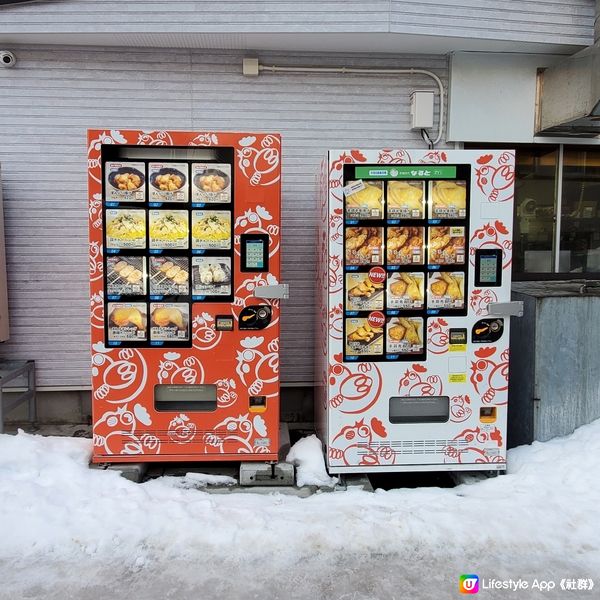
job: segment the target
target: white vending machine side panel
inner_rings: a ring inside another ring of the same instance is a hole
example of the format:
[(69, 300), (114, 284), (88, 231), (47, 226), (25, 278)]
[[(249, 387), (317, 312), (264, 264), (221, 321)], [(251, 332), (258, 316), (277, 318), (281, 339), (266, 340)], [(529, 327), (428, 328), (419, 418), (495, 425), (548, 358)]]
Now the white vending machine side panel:
[(317, 235), (316, 245), (317, 257), (317, 279), (315, 288), (316, 298), (315, 327), (315, 346), (314, 350), (315, 364), (315, 424), (319, 439), (324, 443), (328, 438), (328, 405), (329, 331), (330, 319), (329, 310), (328, 249), (329, 229), (328, 225), (329, 213), (329, 157), (327, 156), (322, 160), (316, 182), (318, 203), (316, 229)]

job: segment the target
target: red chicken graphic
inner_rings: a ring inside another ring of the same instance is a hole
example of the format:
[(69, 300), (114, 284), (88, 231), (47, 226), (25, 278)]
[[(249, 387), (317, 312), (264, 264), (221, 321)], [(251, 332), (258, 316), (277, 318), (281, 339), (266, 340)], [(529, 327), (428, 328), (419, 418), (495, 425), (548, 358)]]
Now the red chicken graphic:
[(381, 420), (374, 417), (367, 424), (363, 418), (352, 425), (343, 427), (333, 438), (329, 449), (329, 459), (336, 464), (353, 465), (393, 464), (393, 453), (389, 447), (377, 447), (373, 442), (374, 437), (387, 438), (387, 432)]
[(444, 451), (446, 463), (462, 463), (466, 464), (481, 463), (501, 463), (505, 462), (504, 457), (498, 453), (498, 449), (502, 447), (503, 441), (500, 430), (496, 427), (490, 430), (484, 430), (479, 427), (472, 429), (465, 429), (453, 438), (452, 442), (447, 445)]
[(502, 221), (497, 220), (493, 223), (488, 223), (475, 230), (470, 239), (470, 258), (471, 264), (475, 265), (475, 253), (477, 248), (496, 248), (502, 250), (503, 261), (503, 269), (505, 269), (512, 263), (512, 243), (510, 239), (509, 231)]
[(512, 199), (514, 194), (513, 185), (515, 177), (514, 158), (513, 153), (503, 152), (498, 159), (498, 164), (490, 164), (493, 157), (491, 154), (481, 156), (476, 162), (480, 165), (476, 170), (476, 179), (477, 185), (487, 198), (489, 202), (504, 202)]
[(479, 359), (471, 362), (471, 374), (470, 379), (475, 389), (480, 395), (484, 403), (495, 405), (503, 405), (507, 403), (508, 376), (509, 362), (508, 364), (509, 352), (508, 348), (502, 351), (498, 360), (491, 360), (496, 351), (495, 347), (484, 347), (474, 353)]

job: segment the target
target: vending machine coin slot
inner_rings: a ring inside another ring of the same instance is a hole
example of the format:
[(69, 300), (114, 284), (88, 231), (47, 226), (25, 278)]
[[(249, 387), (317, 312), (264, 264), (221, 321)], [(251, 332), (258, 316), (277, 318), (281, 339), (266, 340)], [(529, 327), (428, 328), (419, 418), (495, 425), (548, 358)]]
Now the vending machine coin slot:
[(476, 322), (472, 329), (472, 343), (492, 343), (498, 341), (502, 336), (504, 329), (504, 319), (500, 318), (495, 319), (483, 319)]
[(239, 330), (258, 330), (266, 328), (271, 321), (272, 310), (270, 305), (254, 305), (245, 307), (240, 313), (239, 318)]

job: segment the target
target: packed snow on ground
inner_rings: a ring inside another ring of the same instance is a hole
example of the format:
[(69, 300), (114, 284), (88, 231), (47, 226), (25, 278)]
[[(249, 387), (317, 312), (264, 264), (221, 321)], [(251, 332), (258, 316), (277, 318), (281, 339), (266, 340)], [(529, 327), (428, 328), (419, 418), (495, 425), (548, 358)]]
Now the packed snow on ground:
[(127, 481), (114, 471), (89, 470), (90, 440), (26, 435), (0, 435), (0, 599), (23, 598), (98, 600), (106, 598), (228, 600), (255, 598), (402, 599), (456, 598), (459, 574), (476, 573), (481, 577), (543, 579), (596, 577), (595, 592), (510, 593), (504, 590), (480, 592), (479, 598), (597, 598), (600, 587), (600, 419), (565, 438), (510, 451), (507, 476), (468, 482), (451, 489), (428, 488), (367, 492), (358, 489), (317, 494), (305, 499), (279, 494), (214, 494), (172, 485), (172, 478), (157, 479), (141, 485)]
[[(232, 477), (224, 475), (218, 475), (192, 472), (188, 472), (182, 479), (183, 486), (193, 487), (220, 486), (232, 486), (237, 484), (237, 480)], [(181, 478), (173, 478), (177, 480)]]
[(296, 467), (296, 484), (301, 487), (306, 485), (313, 486), (334, 487), (338, 479), (328, 475), (325, 465), (322, 444), (316, 435), (311, 435), (301, 439), (292, 446), (286, 458), (286, 462), (293, 463)]

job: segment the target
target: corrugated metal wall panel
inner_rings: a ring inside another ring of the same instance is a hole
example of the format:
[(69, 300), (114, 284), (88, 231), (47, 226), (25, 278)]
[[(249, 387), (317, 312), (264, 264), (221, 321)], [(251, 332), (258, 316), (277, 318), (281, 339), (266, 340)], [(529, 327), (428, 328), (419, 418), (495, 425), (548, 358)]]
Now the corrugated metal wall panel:
[(367, 2), (359, 0), (305, 0), (301, 2), (274, 0), (265, 0), (258, 2), (223, 1), (219, 2), (174, 0), (136, 0), (127, 2), (84, 0), (65, 0), (9, 7), (2, 10), (3, 24), (0, 31), (23, 32), (50, 32), (73, 31), (97, 33), (102, 31), (153, 32), (190, 32), (199, 31), (222, 32), (249, 32), (264, 31), (281, 32), (304, 31), (320, 32), (373, 31), (389, 31), (389, 0), (371, 0)]
[(372, 0), (368, 2), (356, 0), (306, 0), (299, 2), (274, 0), (235, 2), (213, 2), (197, 0), (138, 0), (126, 2), (85, 0), (56, 0), (1, 8), (0, 33), (143, 33), (217, 33), (306, 32), (312, 33), (377, 32), (412, 33), (548, 43), (589, 44), (593, 41), (594, 0), (497, 0), (490, 3), (476, 0)]
[(445, 2), (437, 0), (391, 0), (391, 31), (421, 34), (439, 33), (441, 29), (453, 36), (459, 35), (472, 38), (484, 38), (506, 40), (525, 40), (533, 42), (547, 42), (552, 40), (563, 43), (593, 43), (594, 0), (507, 0), (483, 3), (476, 0), (458, 0), (454, 2)]
[[(3, 172), (12, 341), (0, 347), (1, 355), (37, 359), (40, 385), (89, 385), (86, 128), (196, 129), (278, 131), (283, 135), (283, 279), (291, 284), (291, 297), (282, 310), (282, 381), (312, 383), (312, 331), (315, 262), (314, 249), (315, 176), (322, 157), (329, 147), (422, 146), (419, 135), (409, 131), (409, 91), (432, 87), (431, 79), (421, 76), (406, 77), (264, 74), (252, 80), (241, 76), (241, 52), (214, 53), (180, 50), (142, 51), (36, 47), (18, 49), (19, 68), (2, 72), (3, 93), (0, 97), (0, 160)], [(308, 64), (430, 68), (447, 81), (447, 60), (443, 56), (330, 56), (296, 55), (262, 55), (265, 61), (291, 65)]]

